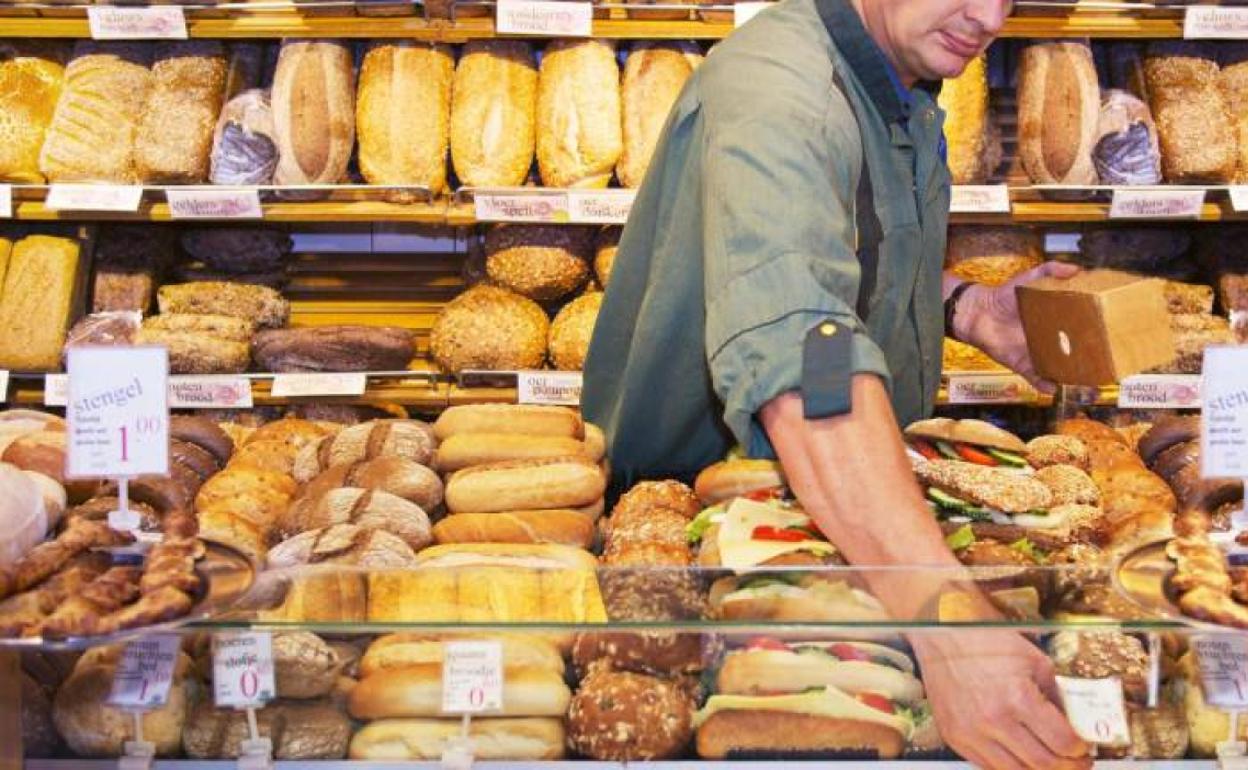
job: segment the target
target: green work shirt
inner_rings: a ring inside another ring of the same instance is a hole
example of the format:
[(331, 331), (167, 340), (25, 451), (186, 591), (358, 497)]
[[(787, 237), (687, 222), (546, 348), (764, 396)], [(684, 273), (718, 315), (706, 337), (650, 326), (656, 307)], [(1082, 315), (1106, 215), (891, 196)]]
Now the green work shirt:
[[(849, 411), (851, 376), (856, 373), (875, 373), (887, 383), (899, 421), (911, 421), (931, 413), (939, 382), (943, 325), (941, 282), (951, 178), (940, 154), (943, 115), (928, 92), (914, 88), (909, 106), (900, 98), (884, 57), (847, 0), (782, 0), (717, 45), (687, 83), (673, 108), (624, 230), (586, 364), (583, 400), (584, 416), (604, 429), (615, 481), (625, 484), (653, 477), (688, 478), (739, 443), (751, 457), (775, 457), (756, 414), (768, 401), (787, 391), (801, 391), (808, 419)], [(873, 212), (856, 207), (864, 161), (867, 168)], [(870, 236), (878, 245), (873, 254), (859, 254), (858, 245)], [(875, 235), (859, 231), (865, 221)]]

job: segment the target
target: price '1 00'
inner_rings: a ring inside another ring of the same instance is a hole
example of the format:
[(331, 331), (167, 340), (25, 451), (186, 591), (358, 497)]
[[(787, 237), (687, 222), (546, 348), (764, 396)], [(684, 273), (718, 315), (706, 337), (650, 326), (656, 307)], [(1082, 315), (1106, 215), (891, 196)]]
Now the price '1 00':
[[(134, 431), (136, 435), (147, 435), (158, 434), (163, 428), (163, 417), (158, 415), (139, 417), (135, 419)], [(121, 445), (121, 459), (124, 463), (129, 460), (129, 443), (130, 433), (127, 426), (119, 426)]]

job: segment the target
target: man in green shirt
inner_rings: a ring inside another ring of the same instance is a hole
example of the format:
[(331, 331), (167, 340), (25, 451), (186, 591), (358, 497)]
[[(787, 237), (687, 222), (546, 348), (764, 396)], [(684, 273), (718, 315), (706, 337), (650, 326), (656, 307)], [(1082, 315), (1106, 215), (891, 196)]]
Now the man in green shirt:
[[(923, 565), (943, 575), (959, 569), (916, 485), (897, 425), (930, 415), (939, 383), (943, 328), (1027, 375), (1031, 368), (1011, 287), (966, 286), (942, 274), (951, 181), (943, 158), (942, 115), (922, 83), (956, 76), (998, 34), (1011, 5), (1007, 0), (783, 0), (715, 47), (676, 102), (622, 238), (586, 366), (584, 414), (605, 430), (614, 477), (628, 485), (641, 478), (691, 477), (738, 442), (752, 457), (779, 457), (792, 490), (828, 537), (854, 565)], [(991, 768), (1087, 767), (1087, 750), (1056, 707), (1050, 661), (1025, 638), (1004, 630), (912, 634), (941, 732), (951, 747), (973, 762)], [(896, 618), (917, 618), (927, 613), (938, 581), (879, 570), (870, 587)], [(1048, 264), (1021, 280), (1068, 270)]]

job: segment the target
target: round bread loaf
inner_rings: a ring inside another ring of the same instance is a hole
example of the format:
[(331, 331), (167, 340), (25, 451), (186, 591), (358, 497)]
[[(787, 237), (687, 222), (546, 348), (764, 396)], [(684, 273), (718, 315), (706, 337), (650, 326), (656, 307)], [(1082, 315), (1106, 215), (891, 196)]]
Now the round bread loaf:
[(607, 227), (599, 231), (596, 239), (593, 263), (594, 272), (601, 287), (605, 292), (609, 281), (617, 251), (622, 227)]
[[(107, 704), (115, 672), (115, 664), (88, 661), (86, 665), (80, 664), (57, 692), (53, 707), (53, 719), (58, 731), (72, 752), (81, 757), (114, 758), (121, 755), (124, 742), (134, 739), (133, 717), (126, 711)], [(181, 750), (182, 733), (188, 710), (188, 699), (184, 680), (170, 687), (168, 699), (164, 706), (142, 713), (143, 739), (155, 744), (156, 756), (173, 756)]]
[(478, 285), (468, 290), (447, 304), (433, 326), (430, 340), (431, 354), (437, 364), (448, 371), (457, 372), (467, 369), (502, 370), (542, 368), (545, 358), (549, 320), (541, 307), (526, 297), (496, 286)]
[(566, 305), (556, 316), (550, 328), (548, 348), (551, 360), (556, 369), (578, 371), (582, 369), (588, 353), (594, 327), (604, 296), (603, 292), (590, 292), (579, 297)]
[(647, 633), (596, 633), (578, 634), (573, 643), (572, 654), (573, 665), (581, 672), (587, 672), (595, 661), (606, 659), (614, 669), (657, 675), (682, 675), (701, 672), (711, 658), (709, 646), (714, 638), (708, 635), (705, 640), (708, 645), (708, 654), (704, 655), (704, 638), (701, 634), (651, 632)]
[(532, 299), (541, 301), (559, 299), (583, 285), (589, 276), (589, 255), (593, 240), (593, 229), (581, 227), (519, 225), (496, 226), (487, 232), (485, 242), (487, 274), (492, 281)]
[(693, 736), (692, 720), (695, 704), (687, 689), (671, 681), (641, 674), (612, 671), (609, 666), (599, 665), (584, 679), (569, 708), (567, 721), (569, 746), (578, 753), (596, 760), (609, 761), (629, 761), (667, 759), (681, 755)]

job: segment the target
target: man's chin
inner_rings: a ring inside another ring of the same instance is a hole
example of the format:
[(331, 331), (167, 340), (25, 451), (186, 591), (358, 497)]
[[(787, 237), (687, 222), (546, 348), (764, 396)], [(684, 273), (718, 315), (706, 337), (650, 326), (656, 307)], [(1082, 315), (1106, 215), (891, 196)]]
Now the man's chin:
[(924, 57), (922, 65), (921, 79), (929, 81), (958, 78), (974, 58), (969, 58), (953, 53), (941, 47), (940, 50)]

